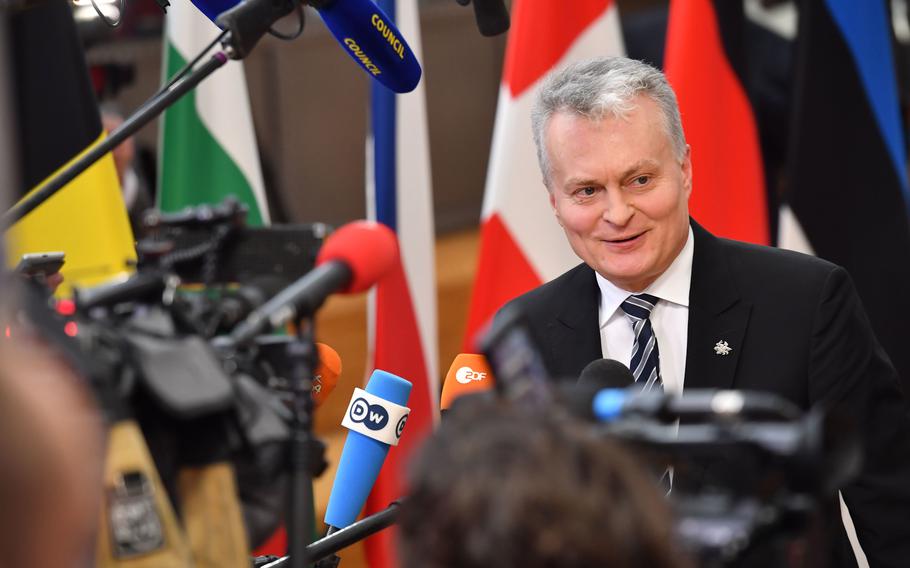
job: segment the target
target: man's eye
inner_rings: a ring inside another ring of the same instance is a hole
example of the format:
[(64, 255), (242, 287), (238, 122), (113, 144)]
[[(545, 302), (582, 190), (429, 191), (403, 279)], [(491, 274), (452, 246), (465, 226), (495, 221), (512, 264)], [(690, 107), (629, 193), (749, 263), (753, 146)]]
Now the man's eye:
[(596, 193), (596, 189), (593, 187), (587, 186), (589, 187), (584, 187), (579, 189), (576, 194), (583, 197), (588, 197), (592, 196)]
[(641, 186), (646, 185), (651, 180), (650, 176), (645, 175), (641, 175), (633, 179), (633, 185)]

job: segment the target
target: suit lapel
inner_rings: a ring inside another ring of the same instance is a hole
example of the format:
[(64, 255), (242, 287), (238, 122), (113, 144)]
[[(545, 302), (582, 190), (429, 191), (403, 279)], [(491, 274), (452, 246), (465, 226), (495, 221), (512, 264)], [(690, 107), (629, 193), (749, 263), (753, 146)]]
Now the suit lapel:
[(710, 388), (727, 389), (733, 386), (737, 366), (752, 306), (741, 300), (721, 244), (718, 239), (692, 221), (695, 244), (690, 292), (687, 351), (684, 385), (685, 390)]
[(551, 370), (555, 377), (575, 379), (589, 362), (602, 357), (598, 319), (599, 293), (593, 270), (585, 265), (580, 265), (574, 272), (561, 293), (562, 303), (554, 321), (549, 322), (546, 329), (547, 343), (551, 350), (551, 360), (554, 366)]

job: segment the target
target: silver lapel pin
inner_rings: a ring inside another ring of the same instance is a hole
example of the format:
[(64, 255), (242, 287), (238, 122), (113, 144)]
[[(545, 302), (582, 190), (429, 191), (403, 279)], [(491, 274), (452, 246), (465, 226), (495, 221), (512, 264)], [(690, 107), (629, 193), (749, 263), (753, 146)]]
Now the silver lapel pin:
[(725, 340), (721, 340), (716, 343), (713, 349), (717, 355), (725, 356), (732, 352), (732, 348), (729, 345)]

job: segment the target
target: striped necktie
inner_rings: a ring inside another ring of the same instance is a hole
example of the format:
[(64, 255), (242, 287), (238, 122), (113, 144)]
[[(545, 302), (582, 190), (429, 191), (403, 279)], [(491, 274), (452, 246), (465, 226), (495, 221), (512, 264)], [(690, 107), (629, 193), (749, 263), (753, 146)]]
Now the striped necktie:
[[(652, 310), (658, 301), (657, 297), (647, 294), (630, 295), (621, 305), (632, 325), (635, 335), (630, 366), (636, 383), (643, 383), (642, 391), (647, 391), (653, 388), (663, 389), (659, 366), (659, 354), (656, 335), (655, 335), (649, 318)], [(672, 487), (671, 469), (667, 467), (659, 476), (657, 483), (666, 494), (670, 494)]]
[(634, 340), (630, 368), (636, 382), (642, 384), (642, 390), (646, 391), (656, 387), (662, 389), (662, 381), (659, 368), (659, 354), (656, 335), (654, 333), (649, 317), (658, 300), (655, 296), (647, 294), (630, 295), (620, 306), (623, 310), (632, 324), (634, 335)]

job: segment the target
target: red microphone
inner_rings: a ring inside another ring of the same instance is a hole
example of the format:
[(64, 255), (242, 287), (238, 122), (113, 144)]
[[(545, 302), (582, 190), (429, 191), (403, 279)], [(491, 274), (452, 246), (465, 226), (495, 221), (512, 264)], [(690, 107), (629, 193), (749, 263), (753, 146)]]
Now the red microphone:
[(494, 386), (494, 379), (488, 362), (483, 355), (462, 353), (457, 355), (449, 369), (443, 387), (440, 400), (440, 410), (447, 410), (457, 398), (467, 394), (491, 390)]
[(396, 236), (389, 228), (379, 223), (364, 221), (355, 221), (340, 228), (327, 239), (319, 253), (315, 268), (253, 312), (232, 331), (230, 338), (235, 345), (248, 342), (268, 329), (281, 327), (299, 314), (311, 315), (318, 309), (329, 295), (335, 292), (354, 293), (366, 290), (386, 275), (398, 262), (398, 248)]
[(387, 274), (398, 260), (398, 243), (394, 232), (385, 225), (375, 222), (362, 220), (348, 223), (330, 235), (320, 250), (316, 262), (317, 268), (312, 273), (320, 269), (334, 268), (339, 271), (350, 270), (350, 276), (335, 290), (344, 293), (355, 293), (365, 291)]

